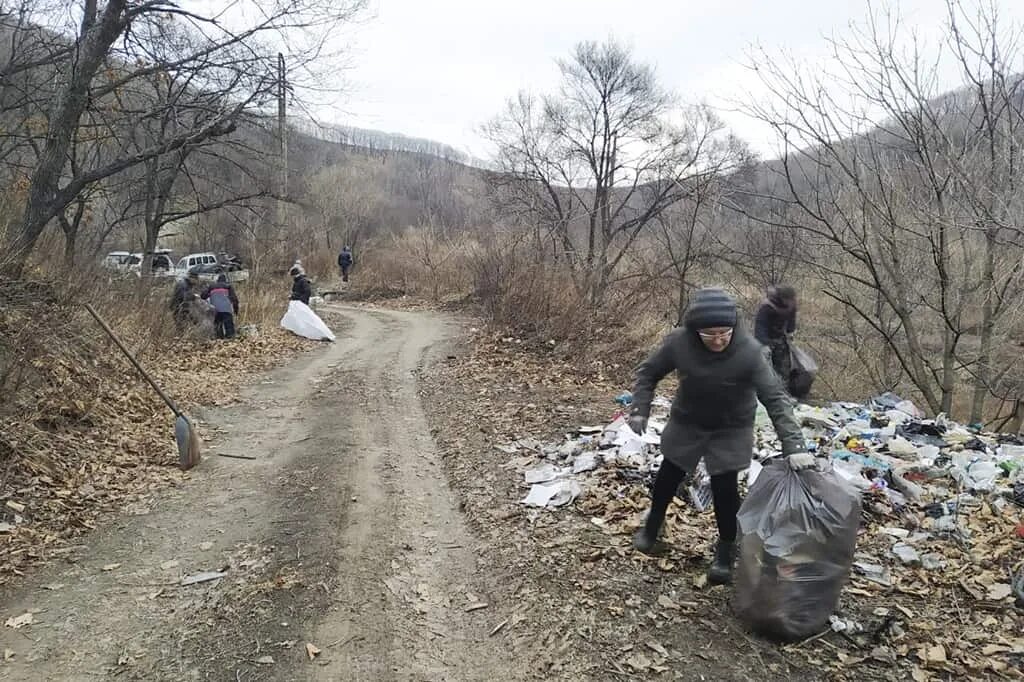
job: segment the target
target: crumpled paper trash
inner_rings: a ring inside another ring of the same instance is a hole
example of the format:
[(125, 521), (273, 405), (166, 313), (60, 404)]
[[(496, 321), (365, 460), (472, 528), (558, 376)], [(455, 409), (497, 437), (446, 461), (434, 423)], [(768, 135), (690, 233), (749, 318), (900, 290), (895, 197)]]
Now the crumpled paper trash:
[(520, 502), (529, 506), (542, 508), (547, 507), (558, 507), (563, 506), (573, 501), (582, 493), (582, 489), (577, 481), (570, 479), (532, 485), (528, 495)]

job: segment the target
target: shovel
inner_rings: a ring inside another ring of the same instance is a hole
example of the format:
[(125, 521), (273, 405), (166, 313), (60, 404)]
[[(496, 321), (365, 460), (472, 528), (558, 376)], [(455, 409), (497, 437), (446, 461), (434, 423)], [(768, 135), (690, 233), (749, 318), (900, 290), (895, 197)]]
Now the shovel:
[(179, 466), (181, 470), (189, 470), (198, 464), (201, 457), (199, 439), (190, 421), (177, 406), (175, 402), (162, 390), (91, 305), (86, 303), (84, 306), (141, 375), (151, 386), (176, 416), (174, 429), (179, 455)]

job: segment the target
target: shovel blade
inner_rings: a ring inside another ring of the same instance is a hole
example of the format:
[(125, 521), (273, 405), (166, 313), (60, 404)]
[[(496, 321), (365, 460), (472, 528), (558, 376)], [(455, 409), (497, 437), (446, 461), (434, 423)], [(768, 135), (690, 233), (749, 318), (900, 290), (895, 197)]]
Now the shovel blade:
[(179, 468), (184, 471), (192, 468), (199, 463), (200, 457), (198, 436), (194, 433), (193, 428), (188, 419), (183, 416), (179, 416), (176, 420), (175, 425), (175, 435), (179, 456)]

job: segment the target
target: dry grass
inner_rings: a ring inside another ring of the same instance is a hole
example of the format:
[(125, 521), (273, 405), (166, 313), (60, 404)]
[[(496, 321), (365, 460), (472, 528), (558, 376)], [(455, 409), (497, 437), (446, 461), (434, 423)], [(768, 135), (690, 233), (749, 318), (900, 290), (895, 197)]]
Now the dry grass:
[[(363, 245), (348, 296), (379, 301), (407, 296), (436, 304), (469, 306), (489, 323), (496, 333), (512, 336), (533, 350), (569, 361), (597, 359), (624, 383), (629, 383), (631, 369), (672, 327), (677, 318), (676, 285), (670, 280), (644, 276), (625, 277), (610, 288), (603, 306), (595, 307), (579, 293), (569, 268), (541, 257), (519, 233), (492, 233), (456, 237), (427, 226)], [(812, 277), (791, 282), (801, 294), (797, 342), (814, 356), (820, 367), (814, 398), (862, 401), (885, 391), (893, 391), (925, 407), (923, 398), (907, 378), (892, 351), (862, 320), (852, 320), (840, 304), (822, 294)], [(724, 286), (736, 295), (750, 325), (764, 292), (749, 283), (748, 276), (720, 263), (691, 271), (693, 286), (708, 285)], [(964, 414), (970, 393), (969, 376), (963, 375), (954, 414)], [(328, 279), (336, 278), (333, 261), (325, 272)], [(990, 400), (991, 411), (999, 407)]]
[[(544, 261), (515, 234), (497, 234), (485, 240), (470, 238), (454, 240), (426, 227), (365, 246), (352, 285), (353, 295), (370, 299), (384, 299), (408, 296), (438, 303), (464, 303), (472, 305), (497, 332), (513, 336), (538, 352), (553, 354), (569, 362), (593, 358), (603, 362), (618, 379), (628, 384), (632, 368), (674, 325), (677, 313), (675, 284), (646, 278), (627, 278), (612, 287), (603, 306), (595, 308), (578, 291), (568, 268)], [(813, 354), (821, 368), (815, 396), (822, 399), (862, 400), (885, 390), (895, 390), (920, 403), (919, 396), (905, 380), (891, 355), (873, 338), (852, 334), (843, 320), (843, 312), (835, 302), (816, 292), (811, 282), (794, 282), (802, 292), (798, 342)], [(746, 319), (751, 322), (764, 293), (727, 268), (694, 270), (693, 283), (725, 286), (737, 296)]]
[(362, 290), (382, 297), (415, 296), (437, 303), (465, 298), (472, 293), (472, 274), (481, 249), (480, 244), (468, 236), (457, 240), (446, 236), (443, 232), (429, 227), (413, 228), (366, 245), (363, 251), (356, 253), (357, 262), (351, 278)]

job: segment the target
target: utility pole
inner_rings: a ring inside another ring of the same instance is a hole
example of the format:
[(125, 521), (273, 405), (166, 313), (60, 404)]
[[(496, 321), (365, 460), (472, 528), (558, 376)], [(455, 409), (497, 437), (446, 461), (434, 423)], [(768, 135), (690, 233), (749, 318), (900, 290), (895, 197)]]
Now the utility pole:
[(277, 80), (278, 90), (278, 133), (280, 172), (279, 189), (279, 196), (277, 204), (278, 212), (278, 223), (281, 228), (285, 227), (285, 215), (286, 203), (285, 198), (288, 194), (288, 156), (287, 133), (287, 95), (288, 89), (284, 53), (278, 53), (278, 76)]

